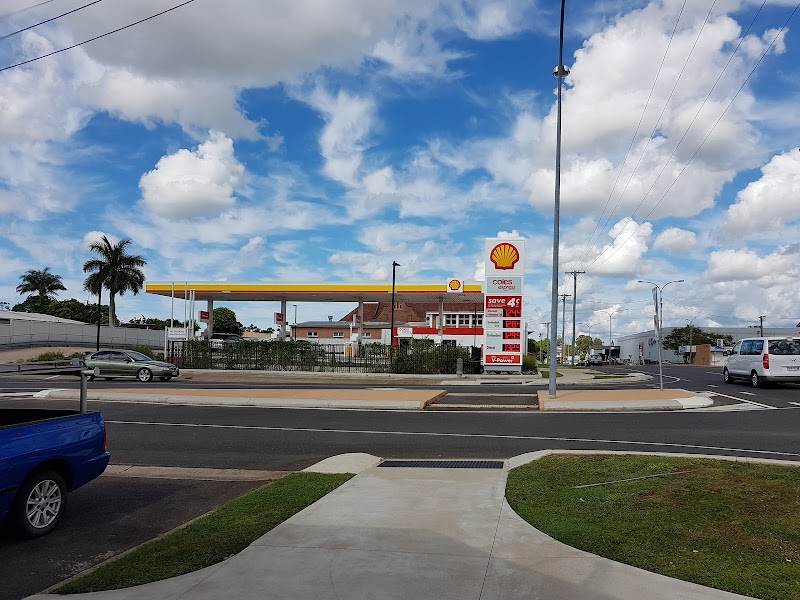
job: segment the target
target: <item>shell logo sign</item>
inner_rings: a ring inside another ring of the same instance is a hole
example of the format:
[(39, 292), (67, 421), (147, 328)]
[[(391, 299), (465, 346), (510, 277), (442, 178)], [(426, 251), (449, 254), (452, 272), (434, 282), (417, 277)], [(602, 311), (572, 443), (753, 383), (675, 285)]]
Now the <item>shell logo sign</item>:
[(496, 245), (492, 250), (489, 257), (496, 269), (503, 270), (512, 270), (520, 258), (520, 253), (514, 245), (508, 242), (503, 242)]
[(463, 282), (458, 279), (449, 279), (447, 282), (447, 293), (453, 293), (462, 291), (463, 286)]
[(485, 270), (484, 299), (484, 331), (483, 364), (486, 371), (506, 371), (517, 372), (521, 371), (525, 334), (523, 311), (524, 269), (524, 239), (486, 238), (484, 249)]

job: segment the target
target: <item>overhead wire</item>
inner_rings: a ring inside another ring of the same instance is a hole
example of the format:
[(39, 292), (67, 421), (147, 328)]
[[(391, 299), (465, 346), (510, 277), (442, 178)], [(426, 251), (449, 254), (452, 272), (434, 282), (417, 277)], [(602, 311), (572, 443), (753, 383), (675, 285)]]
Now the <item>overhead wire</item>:
[(162, 11), (124, 26), (72, 45), (40, 56), (1, 68), (0, 71), (1, 72), (28, 64), (72, 49), (130, 28), (142, 23), (158, 17), (194, 2), (196, 0), (185, 0), (185, 1), (168, 9)]
[[(602, 227), (601, 231), (606, 229), (610, 222), (616, 209), (619, 205), (635, 175), (646, 153), (651, 141), (657, 132), (662, 118), (666, 111), (670, 101), (683, 75), (715, 6), (717, 0), (713, 0), (704, 20), (695, 38), (692, 46), (685, 60), (669, 94), (658, 116), (633, 169), (615, 204)], [(591, 237), (585, 251), (580, 260), (582, 261), (585, 256), (588, 252), (590, 246), (594, 241)]]
[(56, 20), (73, 13), (77, 12), (104, 0), (93, 0), (93, 1), (79, 7), (48, 19), (26, 27), (4, 35), (0, 36), (0, 41), (19, 34), (23, 32)]
[[(605, 212), (612, 197), (629, 155), (634, 145), (645, 116), (671, 46), (676, 33), (684, 10), (688, 0), (684, 0), (678, 15), (667, 45), (663, 54), (655, 77), (637, 125), (614, 181), (612, 188), (602, 210), (601, 214), (598, 218), (595, 227), (579, 257), (572, 262), (569, 266), (573, 266), (582, 262), (588, 252)], [(564, 270), (572, 270), (568, 268)]]
[(56, 0), (44, 0), (44, 1), (25, 7), (16, 10), (0, 15), (0, 19), (3, 19), (18, 14), (50, 3)]
[[(601, 261), (597, 263), (599, 256), (591, 263), (585, 267), (587, 271), (591, 271), (603, 264), (630, 240), (660, 204), (697, 155), (738, 96), (775, 43), (800, 7), (799, 1), (781, 28), (775, 35), (770, 43), (715, 122), (698, 147), (659, 199), (627, 238)], [(656, 180), (645, 195), (645, 199), (649, 194), (666, 166), (672, 158), (716, 86), (721, 79), (725, 70), (744, 40), (743, 35), (736, 49), (729, 59), (725, 66), (692, 120), (683, 136), (665, 164)]]

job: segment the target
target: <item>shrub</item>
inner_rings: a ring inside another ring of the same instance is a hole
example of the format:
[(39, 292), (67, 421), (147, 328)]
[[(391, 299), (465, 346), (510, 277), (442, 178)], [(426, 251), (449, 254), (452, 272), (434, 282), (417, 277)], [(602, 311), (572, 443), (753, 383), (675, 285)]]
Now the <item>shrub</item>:
[(537, 373), (537, 360), (536, 356), (532, 355), (523, 355), (522, 370), (523, 373)]
[(146, 346), (137, 345), (130, 348), (130, 350), (142, 353), (154, 360), (163, 360), (163, 352), (159, 352), (151, 348)]

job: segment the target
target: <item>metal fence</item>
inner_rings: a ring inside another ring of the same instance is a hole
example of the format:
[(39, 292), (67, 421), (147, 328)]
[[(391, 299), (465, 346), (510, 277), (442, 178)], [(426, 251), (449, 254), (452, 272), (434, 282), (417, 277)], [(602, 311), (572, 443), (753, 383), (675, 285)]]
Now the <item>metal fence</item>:
[(168, 349), (166, 360), (183, 368), (204, 369), (287, 371), (322, 372), (433, 374), (456, 374), (458, 359), (462, 359), (464, 374), (474, 374), (482, 371), (480, 361), (470, 349), (449, 345), (411, 345), (398, 348), (378, 343), (351, 345), (318, 344), (302, 341), (240, 341), (215, 347), (206, 340), (172, 341)]

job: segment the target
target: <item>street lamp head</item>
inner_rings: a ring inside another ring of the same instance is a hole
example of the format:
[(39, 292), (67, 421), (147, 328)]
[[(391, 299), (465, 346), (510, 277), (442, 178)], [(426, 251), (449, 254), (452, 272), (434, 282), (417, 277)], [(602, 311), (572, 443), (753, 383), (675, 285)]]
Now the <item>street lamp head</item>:
[(553, 70), (553, 75), (558, 78), (564, 78), (570, 74), (570, 69), (564, 65), (559, 65), (561, 66), (556, 66)]
[(400, 264), (395, 261), (393, 261), (392, 265), (393, 267), (397, 267), (401, 266)]

